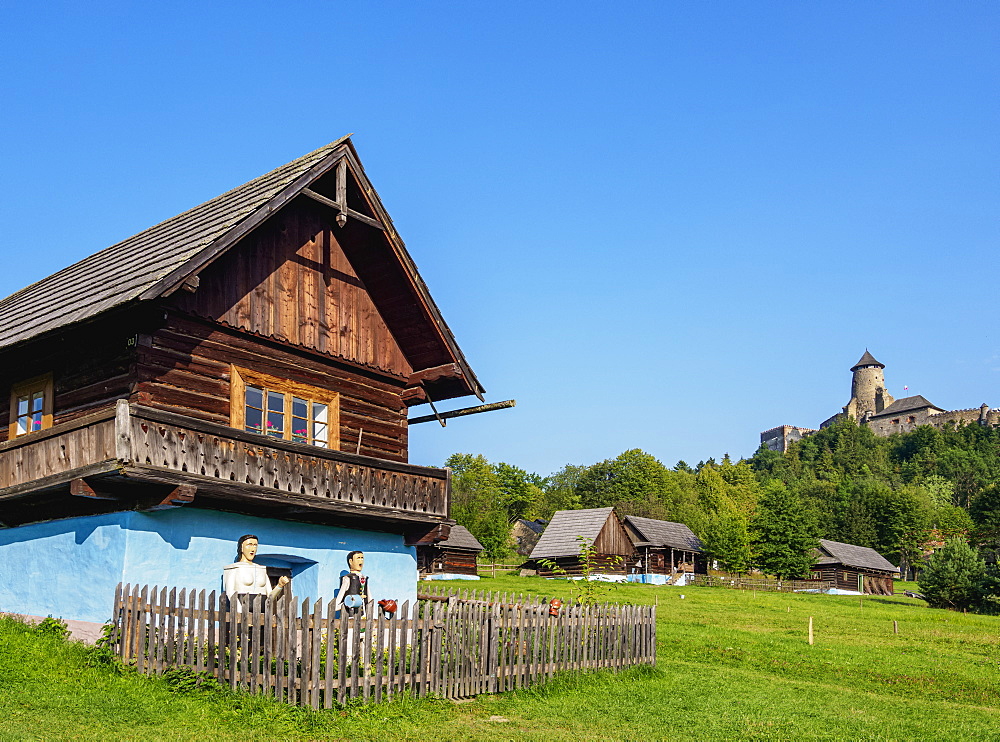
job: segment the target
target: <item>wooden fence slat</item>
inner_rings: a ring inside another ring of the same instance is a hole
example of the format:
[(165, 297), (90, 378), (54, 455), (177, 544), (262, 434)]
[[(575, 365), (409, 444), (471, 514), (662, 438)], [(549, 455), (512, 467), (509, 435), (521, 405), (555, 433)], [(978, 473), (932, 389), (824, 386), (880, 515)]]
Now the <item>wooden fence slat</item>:
[(338, 674), (338, 703), (343, 704), (346, 698), (348, 683), (347, 677), (348, 669), (348, 649), (349, 645), (348, 638), (348, 618), (346, 608), (341, 608), (338, 626), (338, 651), (339, 655)]
[(326, 645), (325, 664), (323, 682), (323, 708), (328, 709), (332, 708), (333, 702), (334, 681), (336, 666), (335, 658), (336, 642), (335, 600), (330, 600), (327, 605), (324, 626)]

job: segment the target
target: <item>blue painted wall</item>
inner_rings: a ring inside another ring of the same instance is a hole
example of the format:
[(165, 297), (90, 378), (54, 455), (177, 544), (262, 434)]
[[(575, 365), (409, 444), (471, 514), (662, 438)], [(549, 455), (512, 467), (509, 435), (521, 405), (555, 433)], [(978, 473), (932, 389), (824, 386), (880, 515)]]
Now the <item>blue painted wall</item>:
[(370, 579), (370, 595), (375, 599), (415, 600), (417, 575), (414, 547), (406, 547), (400, 535), (290, 522), (193, 508), (182, 508), (152, 513), (127, 512), (67, 519), (0, 530), (0, 611), (100, 622), (111, 616), (115, 586), (119, 581), (221, 591), (222, 568), (235, 560), (237, 538), (247, 532), (259, 536), (258, 562), (292, 568), (294, 594), (300, 599), (333, 599), (346, 566), (346, 554), (353, 550), (365, 551), (365, 573)]

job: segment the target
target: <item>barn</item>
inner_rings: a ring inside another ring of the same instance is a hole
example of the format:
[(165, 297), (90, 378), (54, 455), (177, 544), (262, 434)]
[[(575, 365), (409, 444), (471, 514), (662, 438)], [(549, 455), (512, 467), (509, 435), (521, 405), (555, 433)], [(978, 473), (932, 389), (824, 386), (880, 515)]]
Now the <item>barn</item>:
[(580, 574), (582, 570), (581, 551), (583, 543), (590, 543), (596, 553), (594, 563), (598, 572), (623, 575), (628, 574), (634, 566), (637, 553), (624, 527), (612, 507), (556, 511), (529, 556), (539, 575), (546, 576), (557, 574), (548, 563), (553, 563), (570, 575)]
[(835, 583), (835, 590), (861, 594), (894, 595), (893, 579), (899, 576), (899, 570), (874, 549), (844, 543), (821, 539), (812, 573), (812, 578), (827, 580)]
[(484, 548), (471, 532), (461, 525), (452, 525), (448, 538), (433, 544), (425, 544), (417, 547), (417, 560), (418, 570), (422, 579), (479, 579), (477, 563), (477, 558)]

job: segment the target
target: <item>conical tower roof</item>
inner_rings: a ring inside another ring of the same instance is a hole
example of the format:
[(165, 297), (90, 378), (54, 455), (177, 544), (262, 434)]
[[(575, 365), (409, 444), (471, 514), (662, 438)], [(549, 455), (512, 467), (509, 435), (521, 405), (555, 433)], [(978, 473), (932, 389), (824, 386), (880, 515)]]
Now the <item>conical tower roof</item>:
[(875, 366), (884, 369), (885, 365), (876, 360), (867, 349), (866, 349), (863, 355), (860, 359), (850, 370), (853, 372), (864, 367)]

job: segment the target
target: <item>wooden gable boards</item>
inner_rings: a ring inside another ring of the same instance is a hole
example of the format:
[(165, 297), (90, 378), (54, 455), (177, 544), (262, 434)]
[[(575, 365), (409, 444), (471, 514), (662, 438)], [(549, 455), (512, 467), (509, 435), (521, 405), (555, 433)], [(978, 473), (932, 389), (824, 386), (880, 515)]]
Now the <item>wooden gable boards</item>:
[(337, 239), (413, 371), (407, 400), (409, 404), (474, 394), (481, 398), (484, 390), (463, 355), (363, 169), (349, 137), (345, 137), (89, 257), (0, 301), (0, 348), (12, 346), (74, 323), (86, 321), (119, 306), (162, 299), (184, 289), (197, 289), (200, 273), (292, 202), (307, 201), (326, 211), (339, 232)]

